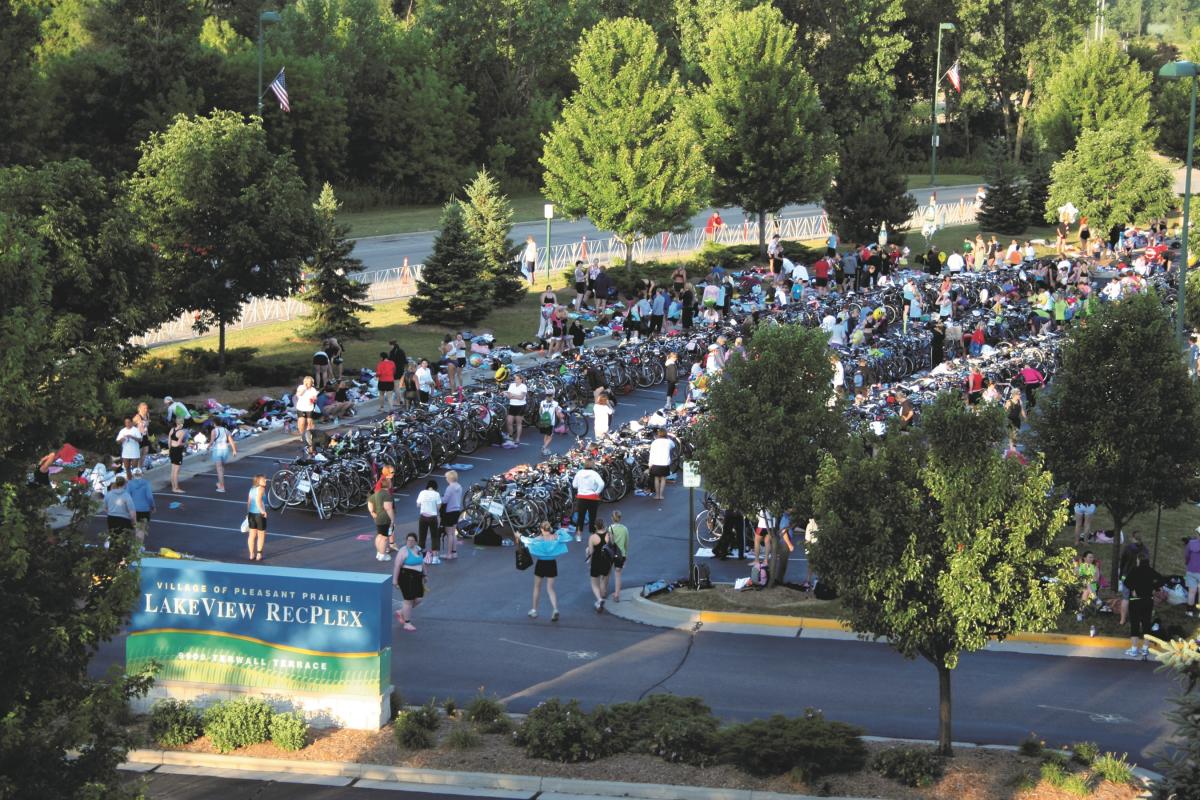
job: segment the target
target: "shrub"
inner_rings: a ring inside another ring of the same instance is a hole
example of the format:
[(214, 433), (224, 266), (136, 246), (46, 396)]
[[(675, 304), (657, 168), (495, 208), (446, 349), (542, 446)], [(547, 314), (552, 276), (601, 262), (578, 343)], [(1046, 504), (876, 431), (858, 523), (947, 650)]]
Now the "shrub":
[(702, 767), (715, 763), (719, 745), (716, 719), (709, 717), (690, 716), (669, 721), (658, 728), (655, 738), (653, 753), (672, 763), (684, 763)]
[(227, 753), (242, 747), (267, 741), (270, 737), (272, 720), (274, 712), (270, 705), (261, 699), (253, 698), (245, 698), (216, 704), (204, 712), (204, 731), (215, 748), (222, 753)]
[(440, 725), (441, 721), (441, 715), (439, 712), (434, 700), (431, 700), (419, 708), (412, 711), (408, 712), (416, 724), (431, 732), (436, 731)]
[(296, 370), (294, 366), (264, 363), (250, 363), (239, 366), (238, 370), (241, 374), (246, 386), (270, 387), (275, 386), (290, 386), (295, 380)]
[(619, 704), (609, 707), (598, 707), (593, 714), (594, 722), (605, 738), (607, 749), (612, 752), (656, 753), (658, 732), (668, 723), (688, 719), (713, 719), (711, 710), (700, 698), (658, 694), (637, 702)]
[(464, 750), (476, 748), (481, 746), (483, 740), (479, 733), (469, 725), (459, 725), (450, 733), (446, 740), (446, 745), (450, 748), (456, 750)]
[(297, 712), (275, 714), (270, 724), (271, 741), (279, 748), (286, 751), (297, 751), (306, 747), (309, 728), (308, 724), (301, 713)]
[(443, 709), (447, 717), (453, 717), (458, 709), (456, 701), (452, 697), (447, 697), (443, 704)]
[(1118, 784), (1131, 784), (1134, 780), (1134, 775), (1132, 767), (1126, 759), (1125, 753), (1119, 756), (1113, 753), (1105, 753), (1093, 759), (1091, 766), (1092, 773), (1107, 781)]
[(390, 697), (391, 701), (391, 719), (395, 719), (400, 714), (404, 707), (404, 700), (402, 694), (396, 689), (392, 689)]
[(1073, 753), (1071, 760), (1079, 764), (1086, 766), (1091, 766), (1099, 754), (1098, 744), (1092, 742), (1083, 741), (1072, 744), (1070, 749)]
[(877, 753), (872, 762), (873, 768), (884, 776), (910, 787), (925, 787), (936, 783), (943, 773), (943, 765), (941, 759), (933, 752), (929, 750), (910, 748), (893, 748)]
[(482, 733), (489, 734), (496, 734), (509, 735), (513, 733), (515, 726), (511, 719), (506, 715), (485, 723), (476, 723), (477, 727)]
[(424, 724), (419, 716), (421, 711), (402, 711), (396, 718), (394, 725), (394, 735), (398, 744), (404, 748), (412, 750), (427, 749), (433, 747), (434, 743), (433, 731)]
[(203, 731), (201, 714), (192, 704), (178, 700), (168, 699), (156, 703), (151, 711), (149, 723), (149, 733), (152, 740), (163, 747), (175, 747), (189, 743), (200, 737)]
[(516, 741), (524, 748), (527, 756), (566, 763), (592, 761), (605, 754), (602, 735), (589, 715), (583, 711), (575, 699), (565, 703), (557, 699), (551, 699), (533, 709), (516, 732)]
[(495, 697), (485, 696), (481, 691), (468, 704), (465, 709), (465, 716), (468, 721), (483, 725), (491, 724), (501, 719), (508, 719), (504, 704)]
[(818, 712), (808, 709), (804, 717), (790, 719), (777, 714), (770, 718), (732, 726), (723, 732), (721, 746), (721, 760), (738, 766), (755, 776), (775, 776), (799, 768), (808, 779), (831, 773), (857, 771), (866, 764), (866, 749), (860, 737), (861, 729), (844, 723), (828, 721)]
[(1049, 760), (1041, 765), (1041, 776), (1042, 780), (1054, 787), (1067, 793), (1082, 797), (1088, 796), (1091, 791), (1085, 776), (1075, 773), (1069, 772), (1061, 762), (1056, 760)]
[(1038, 738), (1035, 733), (1032, 733), (1018, 744), (1018, 752), (1022, 755), (1033, 757), (1037, 757), (1042, 754), (1044, 746), (1044, 741)]

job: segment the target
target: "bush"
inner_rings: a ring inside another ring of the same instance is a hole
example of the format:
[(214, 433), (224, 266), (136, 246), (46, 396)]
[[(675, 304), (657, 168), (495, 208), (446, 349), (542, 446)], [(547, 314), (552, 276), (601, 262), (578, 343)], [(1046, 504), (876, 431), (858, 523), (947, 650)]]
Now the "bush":
[(1044, 748), (1044, 741), (1040, 739), (1033, 733), (1032, 733), (1018, 744), (1018, 752), (1022, 755), (1033, 757), (1040, 757)]
[(1107, 781), (1118, 784), (1130, 784), (1134, 782), (1134, 775), (1132, 767), (1126, 759), (1125, 754), (1118, 756), (1113, 753), (1106, 753), (1095, 758), (1091, 764), (1092, 773)]
[(404, 707), (404, 700), (402, 695), (399, 690), (393, 688), (390, 695), (391, 707), (391, 719), (394, 720), (402, 711)]
[(479, 733), (472, 727), (468, 725), (459, 725), (450, 733), (445, 742), (449, 748), (456, 750), (462, 750), (473, 749), (481, 746), (483, 740)]
[(394, 735), (397, 742), (401, 747), (412, 750), (428, 749), (434, 746), (434, 737), (432, 729), (427, 728), (420, 716), (421, 710), (401, 712), (396, 718), (394, 726)]
[(673, 722), (692, 719), (712, 719), (712, 711), (701, 699), (667, 694), (656, 694), (638, 702), (617, 704), (611, 707), (598, 707), (592, 716), (597, 728), (604, 736), (609, 752), (656, 753), (658, 732), (666, 725)]
[(456, 701), (453, 698), (447, 697), (443, 704), (443, 709), (447, 717), (453, 717), (458, 709)]
[(156, 703), (152, 709), (149, 722), (149, 733), (152, 740), (163, 747), (174, 747), (187, 744), (200, 737), (203, 731), (201, 714), (192, 704), (183, 701), (168, 699)]
[(1081, 741), (1073, 744), (1070, 749), (1073, 753), (1071, 760), (1084, 766), (1091, 766), (1099, 754), (1098, 744), (1091, 742)]
[(672, 763), (683, 763), (704, 767), (715, 763), (719, 745), (719, 739), (717, 733), (717, 722), (714, 718), (691, 716), (672, 720), (659, 727), (655, 735), (653, 753)]
[(431, 700), (419, 708), (412, 711), (408, 712), (416, 724), (431, 732), (437, 731), (441, 723), (441, 715), (439, 712), (434, 700)]
[(530, 712), (516, 733), (516, 742), (524, 747), (527, 756), (567, 763), (593, 761), (605, 754), (603, 737), (590, 716), (583, 711), (575, 699), (565, 703), (557, 699), (551, 699), (539, 705)]
[(465, 709), (465, 717), (468, 721), (483, 725), (491, 724), (501, 719), (508, 719), (504, 705), (498, 698), (486, 696), (480, 691), (468, 704)]
[(274, 711), (265, 701), (255, 698), (246, 698), (218, 703), (204, 712), (204, 732), (217, 750), (222, 753), (227, 753), (242, 747), (267, 741), (270, 737)]
[(286, 751), (297, 751), (306, 747), (309, 728), (308, 724), (301, 713), (297, 712), (275, 714), (270, 724), (271, 741), (279, 748)]
[(1065, 767), (1054, 761), (1048, 761), (1041, 766), (1041, 778), (1050, 785), (1067, 793), (1082, 797), (1088, 796), (1091, 792), (1085, 777), (1079, 774), (1068, 772)]
[(482, 733), (489, 734), (496, 734), (509, 735), (513, 733), (515, 726), (512, 720), (507, 715), (498, 718), (490, 722), (482, 723), (476, 723), (477, 727)]
[(241, 366), (237, 369), (242, 375), (246, 386), (272, 387), (277, 386), (290, 386), (297, 381), (298, 371), (296, 367), (287, 365), (255, 363)]
[(844, 723), (826, 721), (819, 712), (808, 710), (804, 717), (790, 719), (777, 714), (770, 718), (732, 726), (722, 733), (721, 760), (738, 766), (755, 776), (775, 776), (799, 769), (808, 780), (825, 774), (860, 770), (866, 763), (866, 749), (861, 739), (861, 729)]
[(872, 761), (872, 767), (886, 777), (910, 787), (925, 787), (936, 783), (943, 773), (942, 760), (933, 752), (929, 750), (910, 748), (894, 748), (878, 752)]

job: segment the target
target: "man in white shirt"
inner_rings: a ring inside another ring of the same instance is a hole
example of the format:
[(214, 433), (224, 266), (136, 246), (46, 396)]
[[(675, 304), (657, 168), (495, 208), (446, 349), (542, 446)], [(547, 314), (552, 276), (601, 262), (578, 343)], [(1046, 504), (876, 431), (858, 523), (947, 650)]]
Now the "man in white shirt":
[(506, 428), (508, 439), (503, 446), (510, 449), (517, 447), (522, 433), (525, 409), (528, 393), (528, 388), (520, 373), (515, 373), (506, 393), (508, 401)]
[[(769, 265), (773, 273), (778, 273), (782, 266), (783, 247), (779, 235), (775, 234), (772, 238), (767, 247), (767, 253), (769, 257)], [(779, 263), (779, 267), (775, 266)]]
[(956, 249), (948, 257), (946, 262), (948, 269), (951, 274), (958, 274), (963, 271), (965, 264), (965, 259)]
[(302, 440), (305, 432), (313, 426), (314, 422), (315, 406), (318, 394), (314, 384), (314, 379), (310, 376), (306, 376), (301, 385), (297, 387), (293, 399), (297, 415), (297, 430)]
[(649, 473), (654, 482), (654, 499), (663, 500), (667, 478), (670, 472), (673, 444), (668, 437), (665, 429), (661, 428), (657, 431), (656, 437), (651, 444), (649, 454)]
[(594, 470), (594, 462), (590, 459), (585, 459), (583, 468), (576, 473), (572, 482), (576, 497), (576, 532), (575, 541), (580, 542), (585, 519), (587, 519), (589, 532), (595, 532), (595, 524), (601, 495), (605, 486), (604, 479)]
[(524, 271), (528, 277), (530, 284), (534, 282), (535, 275), (538, 256), (538, 249), (535, 240), (533, 236), (528, 236), (525, 245), (522, 256)]

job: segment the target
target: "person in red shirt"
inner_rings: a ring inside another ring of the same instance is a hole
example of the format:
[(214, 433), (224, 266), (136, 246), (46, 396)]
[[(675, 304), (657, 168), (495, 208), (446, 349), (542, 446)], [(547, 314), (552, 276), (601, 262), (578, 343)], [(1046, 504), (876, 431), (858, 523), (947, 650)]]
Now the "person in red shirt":
[(395, 386), (396, 364), (391, 360), (386, 352), (380, 352), (380, 360), (375, 369), (380, 395), (380, 411), (388, 411), (395, 405)]
[(815, 262), (813, 266), (814, 283), (820, 296), (828, 294), (828, 287), (830, 271), (830, 263), (826, 257), (822, 257)]
[(984, 378), (978, 366), (972, 366), (967, 379), (967, 389), (966, 398), (968, 405), (973, 405), (977, 404), (982, 396), (984, 388)]
[(720, 216), (718, 211), (714, 210), (711, 216), (707, 221), (705, 231), (707, 238), (712, 239), (724, 224), (723, 220)]

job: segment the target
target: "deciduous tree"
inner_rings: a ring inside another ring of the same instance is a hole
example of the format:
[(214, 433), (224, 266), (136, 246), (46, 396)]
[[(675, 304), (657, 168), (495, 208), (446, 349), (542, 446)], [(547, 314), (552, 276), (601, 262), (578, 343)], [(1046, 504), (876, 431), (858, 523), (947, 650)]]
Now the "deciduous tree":
[(890, 431), (881, 441), (861, 442), (851, 457), (823, 459), (816, 482), (815, 501), (819, 533), (808, 554), (815, 574), (837, 587), (842, 603), (842, 619), (865, 638), (887, 638), (892, 647), (910, 659), (919, 655), (936, 667), (939, 678), (939, 753), (951, 756), (951, 675), (961, 653), (982, 649), (991, 639), (1003, 639), (1019, 630), (1045, 630), (1054, 623), (1075, 583), (1072, 554), (1052, 544), (1066, 520), (1065, 505), (1053, 495), (1053, 478), (1036, 458), (1028, 467), (1002, 456), (998, 448), (1005, 422), (997, 407), (977, 413), (965, 407), (958, 396), (946, 393), (924, 412), (921, 428), (910, 432)]
[(336, 215), (339, 207), (332, 186), (326, 182), (315, 205), (316, 227), (312, 254), (306, 259), (306, 267), (310, 273), (300, 298), (309, 306), (309, 314), (304, 317), (305, 324), (300, 330), (301, 335), (316, 339), (327, 337), (363, 338), (367, 327), (359, 315), (370, 310), (370, 306), (362, 302), (367, 298), (368, 286), (352, 276), (362, 270), (362, 261), (351, 256), (355, 244), (346, 238), (350, 226), (337, 222)]
[[(1076, 497), (1104, 505), (1112, 518), (1116, 534), (1136, 515), (1160, 505), (1170, 508), (1197, 495), (1200, 463), (1200, 387), (1189, 379), (1173, 336), (1171, 323), (1157, 296), (1153, 292), (1105, 305), (1084, 326), (1074, 328), (1062, 350), (1062, 363), (1049, 390), (1038, 401), (1038, 413), (1031, 415), (1035, 445), (1043, 451), (1058, 483)], [(1114, 535), (1109, 567), (1113, 586), (1117, 583), (1121, 536)]]
[(580, 86), (567, 102), (561, 117), (545, 137), (542, 161), (546, 196), (571, 217), (588, 216), (599, 229), (612, 232), (626, 247), (626, 266), (631, 266), (634, 241), (662, 231), (684, 229), (699, 206), (710, 175), (695, 133), (689, 125), (682, 110), (684, 96), (676, 74), (669, 70), (653, 30), (644, 21), (623, 18), (601, 22), (584, 34), (572, 68)]
[(442, 216), (439, 234), (435, 239), (432, 253), (423, 266), (421, 276), (417, 283), (417, 295), (408, 301), (408, 310), (422, 323), (452, 326), (471, 324), (485, 317), (491, 309), (492, 302), (490, 289), (481, 279), (483, 257), (465, 228), (461, 202), (452, 201), (445, 206)]

